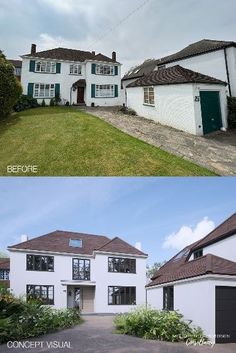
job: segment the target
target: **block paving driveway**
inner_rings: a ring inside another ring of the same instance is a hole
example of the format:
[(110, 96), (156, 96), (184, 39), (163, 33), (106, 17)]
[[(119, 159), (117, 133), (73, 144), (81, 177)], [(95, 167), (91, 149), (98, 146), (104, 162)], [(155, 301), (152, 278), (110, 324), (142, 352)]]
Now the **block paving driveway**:
[(151, 120), (136, 116), (130, 116), (119, 112), (118, 108), (113, 108), (96, 107), (94, 108), (86, 108), (85, 110), (93, 115), (98, 117), (111, 124), (120, 130), (143, 141), (160, 148), (168, 152), (181, 157), (203, 167), (207, 168), (219, 175), (224, 176), (236, 176), (236, 130), (225, 132), (219, 132), (208, 135), (204, 137), (196, 136), (157, 123)]
[[(39, 341), (43, 342), (43, 347), (27, 349), (9, 348), (5, 345), (0, 346), (0, 352), (3, 353), (12, 352), (47, 353), (51, 352), (58, 353), (236, 353), (236, 344), (215, 345), (214, 347), (205, 346), (199, 347), (188, 347), (183, 343), (172, 343), (156, 341), (146, 340), (139, 338), (117, 334), (113, 333), (114, 329), (112, 322), (114, 317), (110, 316), (102, 316), (95, 315), (91, 316), (84, 316), (84, 323), (73, 328), (34, 339), (30, 341)], [(71, 348), (47, 348), (46, 344), (54, 341), (61, 342), (70, 342)]]

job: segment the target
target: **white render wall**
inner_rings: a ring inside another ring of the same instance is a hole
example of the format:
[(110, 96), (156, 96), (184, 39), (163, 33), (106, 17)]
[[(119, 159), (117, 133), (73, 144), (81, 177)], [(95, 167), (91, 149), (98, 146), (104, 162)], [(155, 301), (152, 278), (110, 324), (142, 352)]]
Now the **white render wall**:
[[(56, 308), (67, 308), (67, 286), (62, 285), (61, 281), (68, 281), (72, 282), (72, 258), (81, 258), (90, 259), (90, 264), (91, 276), (90, 281), (83, 281), (83, 283), (96, 282), (94, 311), (98, 313), (107, 313), (126, 312), (135, 306), (108, 305), (108, 286), (136, 286), (136, 298), (137, 304), (145, 304), (146, 267), (146, 258), (136, 258), (136, 268), (137, 274), (121, 273), (112, 273), (108, 272), (108, 257), (118, 255), (107, 255), (97, 254), (95, 258), (86, 256), (76, 255), (59, 255), (37, 253), (40, 255), (54, 256), (54, 272), (34, 271), (26, 271), (26, 254), (38, 254), (34, 252), (10, 252), (11, 262), (10, 283), (11, 289), (16, 296), (21, 296), (26, 294), (26, 284), (39, 285), (54, 285), (54, 304)], [(79, 287), (79, 281), (74, 281), (75, 286)], [(121, 257), (130, 257), (122, 255)], [(135, 258), (133, 255), (131, 258)]]
[(212, 254), (226, 259), (232, 261), (236, 262), (236, 234), (233, 236), (231, 236), (225, 239), (213, 244), (203, 248), (203, 255), (210, 254)]
[[(86, 105), (91, 106), (92, 101), (97, 106), (113, 106), (122, 104), (121, 89), (121, 65), (116, 63), (103, 63), (118, 66), (118, 75), (111, 76), (107, 75), (99, 75), (91, 74), (91, 63), (100, 63), (102, 62), (90, 61), (80, 63), (49, 59), (45, 61), (57, 62), (61, 62), (61, 73), (55, 74), (30, 72), (29, 69), (30, 60), (39, 60), (36, 58), (23, 58), (22, 65), (22, 71), (21, 82), (23, 89), (23, 94), (27, 94), (28, 87), (28, 83), (60, 84), (60, 95), (63, 103), (71, 101), (71, 104), (77, 104), (77, 91), (70, 90), (73, 84), (80, 79), (86, 79), (86, 85), (84, 97)], [(91, 84), (111, 84), (118, 85), (118, 98), (91, 98)], [(70, 74), (70, 64), (80, 64), (82, 67), (82, 74), (80, 75)], [(46, 104), (49, 104), (51, 98), (44, 98)], [(40, 104), (43, 99), (37, 99)]]

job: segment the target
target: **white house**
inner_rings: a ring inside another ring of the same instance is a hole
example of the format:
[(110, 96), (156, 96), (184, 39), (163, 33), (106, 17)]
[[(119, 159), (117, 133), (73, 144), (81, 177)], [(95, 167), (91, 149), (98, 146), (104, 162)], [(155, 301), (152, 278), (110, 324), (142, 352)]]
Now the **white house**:
[(9, 247), (11, 261), (10, 278), (10, 288), (16, 296), (22, 295), (41, 298), (44, 304), (48, 304), (58, 308), (69, 308), (79, 306), (83, 313), (111, 313), (126, 312), (137, 305), (145, 303), (146, 265), (146, 254), (117, 237), (110, 239), (104, 236), (93, 235), (61, 231), (57, 231), (25, 241)]
[(184, 319), (192, 321), (194, 325), (200, 326), (211, 339), (213, 341), (220, 343), (236, 342), (236, 236), (236, 213), (235, 213), (204, 238), (185, 248), (160, 268), (147, 286), (147, 303), (158, 309), (177, 310), (184, 315)]
[(111, 58), (99, 53), (63, 48), (57, 48), (49, 50), (36, 52), (36, 44), (32, 44), (30, 54), (22, 55), (22, 64), (21, 81), (23, 88), (23, 93), (31, 96), (37, 99), (39, 103), (44, 99), (46, 104), (49, 104), (50, 99), (60, 96), (62, 103), (66, 103), (91, 106), (108, 106), (119, 105), (121, 102), (121, 64), (116, 61), (116, 54), (114, 51)]

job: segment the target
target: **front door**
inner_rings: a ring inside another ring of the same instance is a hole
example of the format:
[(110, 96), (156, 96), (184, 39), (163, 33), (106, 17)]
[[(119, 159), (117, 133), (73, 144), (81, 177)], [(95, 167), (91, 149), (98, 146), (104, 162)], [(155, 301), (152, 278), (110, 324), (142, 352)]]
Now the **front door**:
[(83, 104), (85, 103), (84, 98), (84, 87), (78, 87), (77, 90), (77, 103), (79, 104)]
[(200, 91), (201, 110), (202, 116), (203, 131), (205, 135), (206, 134), (216, 131), (220, 130), (222, 127), (222, 120), (221, 111), (220, 100), (220, 96), (218, 91)]
[(74, 307), (79, 308), (81, 311), (82, 307), (82, 292), (80, 287), (75, 287), (74, 292)]

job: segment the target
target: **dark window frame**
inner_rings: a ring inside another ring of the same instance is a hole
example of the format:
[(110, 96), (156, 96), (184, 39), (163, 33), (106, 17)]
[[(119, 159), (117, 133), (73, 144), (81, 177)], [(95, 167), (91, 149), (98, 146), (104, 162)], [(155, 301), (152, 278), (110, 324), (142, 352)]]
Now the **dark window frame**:
[[(108, 305), (136, 305), (136, 287), (134, 286), (108, 286)], [(114, 289), (117, 288), (118, 288), (118, 293), (119, 303), (114, 303), (114, 302), (116, 298), (114, 295), (113, 299), (111, 304), (110, 302), (110, 289), (113, 289), (113, 295), (114, 293)], [(121, 292), (120, 292), (122, 289), (125, 290), (124, 295), (124, 302), (122, 302)], [(132, 303), (132, 300), (132, 290), (134, 290), (134, 299)], [(128, 302), (125, 302), (127, 298), (129, 299)], [(129, 296), (131, 297), (128, 297)]]
[(167, 286), (163, 287), (163, 310), (172, 311), (174, 311), (174, 286)]
[(199, 258), (203, 256), (203, 249), (199, 249), (199, 250), (194, 251), (193, 256), (194, 260)]
[(0, 279), (1, 281), (5, 281), (9, 280), (9, 278), (10, 270), (8, 269), (0, 269)]
[[(73, 280), (77, 280), (90, 281), (91, 275), (91, 263), (90, 259), (77, 258), (73, 258), (72, 261), (72, 278)], [(78, 278), (75, 277), (74, 268), (74, 264), (75, 260), (78, 261), (82, 261), (84, 262), (83, 269), (84, 267), (83, 273), (83, 277), (81, 278), (80, 279), (78, 275)], [(86, 276), (87, 278), (86, 273), (87, 271), (85, 269), (85, 261), (88, 261), (89, 263), (89, 275), (87, 279)]]
[[(136, 259), (132, 258), (114, 257), (108, 257), (108, 272), (115, 273), (121, 273), (136, 274)], [(110, 265), (110, 260), (124, 260), (124, 262), (123, 264), (118, 264), (118, 271), (115, 271), (114, 268), (114, 262), (111, 267)], [(123, 266), (125, 270), (126, 265), (128, 269), (129, 265), (130, 267), (130, 271), (121, 271), (121, 266)], [(125, 262), (127, 262), (127, 266), (125, 263)], [(131, 264), (133, 261), (133, 266)], [(132, 269), (133, 268), (133, 271)]]
[[(26, 271), (32, 271), (49, 272), (54, 272), (54, 256), (43, 255), (27, 254), (26, 255)], [(47, 258), (46, 267), (47, 268), (43, 269), (43, 263), (42, 259), (45, 258)], [(32, 264), (32, 268), (30, 268), (28, 260), (31, 256), (33, 261)], [(39, 258), (39, 269), (36, 268), (36, 258)], [(49, 263), (48, 259), (51, 258), (52, 262), (52, 268), (49, 268), (48, 263), (49, 265)]]
[[(31, 284), (27, 284), (26, 287), (26, 296), (28, 302), (29, 298), (29, 296), (28, 292), (30, 288), (30, 287), (34, 287), (34, 288), (33, 292), (35, 296), (35, 287), (40, 287), (40, 295), (34, 298), (37, 299), (41, 299), (43, 305), (54, 305), (54, 285), (41, 285)], [(47, 298), (42, 298), (42, 287), (46, 287), (47, 289)], [(50, 299), (49, 296), (49, 288), (52, 288), (52, 295), (53, 299)]]

